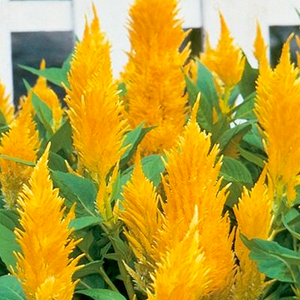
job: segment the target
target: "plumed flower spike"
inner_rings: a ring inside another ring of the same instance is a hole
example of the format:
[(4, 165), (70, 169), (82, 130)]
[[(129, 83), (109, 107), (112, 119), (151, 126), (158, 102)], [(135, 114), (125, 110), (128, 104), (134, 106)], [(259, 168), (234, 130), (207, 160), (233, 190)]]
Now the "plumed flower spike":
[(258, 22), (257, 21), (256, 34), (256, 38), (254, 44), (254, 55), (256, 59), (257, 59), (260, 64), (261, 60), (267, 60), (266, 54), (267, 48), (263, 37), (262, 34), (261, 28)]
[(149, 272), (154, 270), (155, 263), (158, 259), (159, 254), (154, 250), (153, 246), (155, 243), (157, 234), (161, 227), (162, 219), (162, 215), (158, 208), (158, 204), (161, 203), (161, 199), (152, 183), (146, 178), (142, 170), (139, 151), (135, 159), (135, 168), (131, 180), (124, 188), (124, 194), (123, 192), (124, 201), (122, 204), (124, 208), (121, 217), (127, 228), (125, 234), (134, 253), (137, 259), (136, 268), (136, 275), (135, 277), (140, 289), (145, 290), (149, 284), (150, 280), (149, 276)]
[(10, 103), (10, 99), (8, 95), (5, 94), (5, 88), (0, 79), (0, 110), (3, 116), (8, 124), (11, 124), (14, 119), (14, 106)]
[[(63, 111), (59, 99), (55, 93), (51, 88), (47, 86), (47, 81), (44, 77), (39, 77), (35, 85), (29, 95), (30, 99), (32, 97), (32, 93), (35, 93), (42, 101), (46, 103), (48, 107), (52, 110), (53, 117), (53, 121), (52, 128), (54, 132), (57, 131), (60, 126), (62, 121)], [(40, 70), (44, 70), (46, 66), (46, 64), (45, 60), (42, 60), (40, 66)]]
[(245, 64), (245, 58), (242, 53), (241, 49), (236, 46), (228, 28), (224, 18), (220, 12), (221, 31), (221, 35), (218, 43), (215, 49), (208, 47), (206, 51), (201, 57), (202, 62), (213, 72), (219, 77), (228, 88), (235, 86), (241, 79), (244, 70)]
[(202, 248), (205, 256), (205, 261), (209, 269), (208, 275), (210, 283), (208, 287), (209, 293), (213, 294), (216, 299), (222, 299), (223, 293), (227, 292), (229, 280), (232, 276), (234, 267), (233, 254), (231, 250), (232, 236), (229, 236), (230, 227), (227, 214), (222, 218), (223, 208), (227, 197), (226, 188), (220, 189), (221, 180), (219, 178), (219, 173), (221, 165), (221, 160), (217, 158), (219, 151), (217, 146), (211, 147), (211, 143), (210, 136), (201, 131), (196, 121), (196, 116), (198, 109), (198, 100), (193, 109), (192, 116), (177, 144), (170, 151), (166, 151), (166, 169), (167, 173), (163, 179), (163, 183), (168, 202), (164, 205), (165, 219), (163, 227), (169, 230), (162, 231), (157, 248), (157, 252), (167, 252), (174, 248), (184, 237), (195, 212), (196, 205), (199, 210), (199, 233), (200, 237), (199, 242), (199, 248)]
[(262, 70), (258, 79), (256, 105), (255, 110), (265, 142), (265, 147), (268, 158), (267, 167), (272, 186), (276, 188), (275, 196), (278, 201), (282, 196), (287, 196), (287, 205), (291, 206), (296, 198), (295, 186), (299, 185), (300, 159), (300, 124), (298, 121), (300, 115), (298, 116), (300, 101), (300, 90), (299, 69), (290, 62), (290, 37), (284, 45), (280, 61), (273, 72), (269, 67), (261, 66)]
[(205, 254), (201, 248), (199, 248), (199, 241), (200, 237), (197, 229), (199, 220), (195, 217), (191, 223), (189, 230), (181, 242), (180, 242), (171, 250), (166, 255), (159, 264), (155, 272), (152, 276), (154, 280), (153, 287), (154, 293), (148, 291), (148, 300), (194, 300), (203, 299), (203, 297), (206, 293), (209, 282), (209, 267), (205, 261)]
[(184, 76), (182, 68), (188, 57), (189, 52), (187, 48), (180, 54), (178, 50), (184, 39), (185, 35), (181, 27), (182, 22), (178, 17), (178, 5), (177, 0), (136, 0), (130, 10), (129, 35), (131, 46), (131, 50), (129, 54), (129, 60), (123, 78), (126, 84), (127, 92), (126, 98), (128, 113), (127, 117), (132, 128), (134, 128), (142, 122), (145, 122), (146, 126), (156, 126), (145, 137), (141, 145), (141, 149), (142, 155), (157, 153), (162, 153), (164, 149), (168, 149), (173, 146), (178, 134), (182, 132), (186, 116), (186, 111), (187, 97), (184, 93), (185, 85)]
[[(22, 109), (17, 117), (11, 125), (11, 129), (6, 133), (2, 135), (0, 150), (0, 154), (19, 159), (35, 164), (37, 158), (36, 156), (39, 145), (38, 134), (31, 113), (31, 104), (27, 99), (23, 104)], [(0, 179), (5, 202), (8, 208), (15, 208), (17, 198), (23, 184), (29, 180), (33, 168), (30, 166), (3, 158), (0, 158), (0, 166), (1, 170), (0, 175)]]
[(64, 218), (65, 208), (63, 205), (64, 200), (58, 196), (58, 189), (53, 189), (52, 183), (47, 166), (50, 144), (47, 148), (35, 167), (28, 185), (24, 185), (23, 191), (18, 199), (21, 229), (16, 229), (15, 233), (17, 237), (17, 241), (21, 247), (23, 253), (17, 253), (17, 263), (15, 275), (21, 283), (28, 300), (45, 299), (50, 299), (63, 300), (72, 299), (73, 294), (76, 283), (72, 281), (72, 276), (77, 268), (76, 266), (80, 256), (75, 259), (68, 258), (71, 252), (79, 241), (75, 241), (69, 237), (74, 230), (69, 229), (70, 221), (75, 217), (73, 208)]
[(244, 235), (249, 239), (255, 238), (266, 239), (269, 237), (272, 220), (272, 200), (269, 196), (268, 189), (265, 183), (266, 173), (266, 168), (261, 175), (258, 181), (250, 192), (245, 187), (241, 198), (237, 206), (234, 207), (234, 211), (238, 224), (235, 245), (235, 250), (237, 257), (239, 260), (239, 266), (235, 275), (235, 280), (232, 291), (233, 295), (232, 299), (236, 300), (243, 299), (256, 300), (260, 297), (267, 285), (264, 274), (259, 272), (256, 262), (252, 261), (249, 257), (249, 249), (241, 242), (240, 234)]
[(75, 52), (71, 65), (71, 69), (69, 75), (70, 89), (66, 98), (69, 109), (68, 113), (73, 131), (73, 136), (74, 144), (79, 155), (79, 162), (90, 174), (93, 179), (98, 182), (103, 182), (110, 169), (118, 162), (125, 149), (122, 149), (123, 135), (126, 129), (125, 122), (121, 117), (123, 108), (117, 93), (117, 85), (112, 76), (110, 57), (110, 47), (103, 34), (100, 30), (99, 23), (95, 10), (94, 11), (94, 19), (91, 25), (86, 24), (84, 36), (82, 41), (76, 45)]

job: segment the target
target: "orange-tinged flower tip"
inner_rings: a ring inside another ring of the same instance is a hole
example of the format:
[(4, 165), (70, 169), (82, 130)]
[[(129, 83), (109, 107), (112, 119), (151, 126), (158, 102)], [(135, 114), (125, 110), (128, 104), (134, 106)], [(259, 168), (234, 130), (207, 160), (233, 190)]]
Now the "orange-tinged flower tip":
[(58, 189), (53, 189), (52, 183), (47, 166), (50, 144), (43, 155), (38, 162), (33, 172), (28, 185), (24, 185), (23, 191), (18, 199), (21, 229), (16, 229), (15, 233), (17, 237), (17, 242), (21, 245), (22, 253), (17, 253), (17, 263), (15, 275), (20, 282), (28, 299), (52, 299), (63, 300), (72, 299), (74, 290), (76, 283), (72, 281), (72, 276), (77, 268), (76, 266), (81, 256), (74, 259), (68, 257), (79, 241), (75, 241), (69, 237), (73, 230), (69, 230), (69, 223), (75, 216), (73, 207), (68, 214), (64, 217), (63, 199), (58, 196)]
[(237, 84), (241, 79), (244, 70), (245, 64), (245, 58), (240, 48), (236, 46), (225, 21), (224, 16), (220, 13), (221, 32), (220, 36), (219, 41), (216, 48), (212, 49), (209, 44), (206, 46), (206, 50), (201, 56), (201, 61), (214, 73), (221, 79), (227, 88), (231, 88)]
[(256, 36), (254, 44), (254, 55), (256, 59), (260, 62), (262, 60), (267, 60), (266, 54), (267, 48), (262, 33), (261, 28), (258, 22), (257, 21), (256, 30)]
[(14, 111), (15, 109), (12, 103), (11, 103), (9, 95), (6, 95), (5, 88), (0, 79), (0, 110), (5, 120), (9, 125), (13, 122), (14, 118)]

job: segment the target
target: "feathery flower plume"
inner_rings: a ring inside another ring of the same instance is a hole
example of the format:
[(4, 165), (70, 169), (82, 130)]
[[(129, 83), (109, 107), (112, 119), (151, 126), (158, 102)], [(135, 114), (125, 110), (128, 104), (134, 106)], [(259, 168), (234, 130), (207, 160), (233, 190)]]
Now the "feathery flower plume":
[[(1, 139), (0, 152), (3, 155), (33, 163), (35, 163), (37, 158), (37, 153), (39, 145), (38, 134), (31, 113), (31, 103), (27, 99), (23, 104), (22, 109), (11, 125), (11, 129), (6, 133), (3, 134)], [(21, 190), (22, 185), (28, 181), (32, 172), (33, 168), (30, 166), (4, 158), (0, 158), (0, 166), (1, 170), (0, 175), (0, 180), (5, 201), (8, 208), (14, 208), (15, 206), (18, 195)]]
[[(53, 131), (55, 132), (60, 127), (62, 119), (63, 114), (63, 110), (61, 106), (60, 102), (57, 96), (53, 90), (49, 87), (47, 85), (47, 81), (44, 77), (39, 77), (35, 85), (29, 95), (30, 98), (33, 91), (41, 100), (45, 102), (52, 111), (54, 124), (52, 126)], [(41, 60), (40, 70), (44, 70), (46, 66), (46, 64), (45, 60)]]
[(72, 281), (72, 276), (78, 267), (76, 266), (81, 256), (74, 259), (68, 257), (78, 242), (70, 238), (73, 230), (68, 228), (71, 220), (74, 218), (74, 206), (64, 218), (65, 208), (63, 205), (64, 200), (59, 197), (59, 189), (53, 189), (53, 187), (47, 167), (47, 163), (49, 151), (49, 146), (47, 149), (37, 164), (29, 181), (29, 185), (24, 185), (23, 191), (18, 199), (21, 229), (16, 229), (15, 233), (17, 237), (17, 242), (21, 245), (22, 253), (16, 253), (17, 261), (16, 271), (14, 274), (20, 282), (28, 299), (30, 300), (41, 299), (52, 299), (63, 300), (72, 299), (73, 294), (76, 283)]
[(209, 267), (208, 278), (211, 280), (206, 290), (217, 298), (227, 292), (229, 282), (233, 274), (234, 263), (231, 249), (232, 239), (232, 235), (229, 235), (230, 227), (227, 213), (223, 218), (222, 215), (223, 208), (227, 197), (226, 188), (220, 189), (221, 180), (218, 178), (221, 165), (221, 159), (217, 160), (217, 156), (219, 151), (217, 146), (211, 147), (210, 135), (201, 132), (196, 120), (196, 116), (198, 108), (199, 102), (197, 101), (193, 109), (192, 116), (183, 134), (179, 139), (177, 146), (166, 152), (167, 159), (166, 168), (167, 174), (163, 180), (165, 190), (167, 198), (167, 202), (164, 206), (165, 220), (163, 227), (169, 228), (169, 231), (161, 232), (158, 247), (158, 251), (171, 251), (184, 237), (195, 212), (195, 207), (199, 207), (199, 247), (203, 250), (205, 257), (205, 262)]
[(241, 49), (235, 45), (234, 40), (231, 36), (230, 32), (225, 22), (223, 15), (220, 12), (221, 29), (221, 33), (219, 41), (215, 49), (212, 49), (207, 36), (206, 43), (206, 48), (204, 53), (200, 57), (202, 62), (212, 71), (215, 76), (215, 83), (218, 91), (224, 95), (220, 95), (221, 98), (219, 104), (221, 109), (223, 113), (228, 113), (229, 109), (228, 105), (228, 101), (230, 93), (234, 86), (241, 80), (242, 76), (245, 66), (245, 57), (244, 57)]
[(270, 183), (276, 190), (274, 195), (276, 200), (274, 208), (276, 211), (276, 205), (282, 196), (287, 196), (287, 206), (292, 206), (296, 196), (295, 187), (300, 184), (300, 179), (299, 175), (300, 169), (300, 125), (297, 114), (299, 110), (300, 100), (300, 90), (299, 69), (290, 62), (290, 37), (284, 45), (279, 63), (275, 69), (273, 70), (266, 64), (260, 66), (260, 74), (257, 83), (257, 94), (255, 110), (265, 142), (265, 149), (268, 156), (267, 168), (270, 179)]
[(157, 264), (157, 268), (154, 274), (152, 274), (153, 280), (153, 287), (154, 293), (148, 291), (148, 300), (194, 300), (203, 299), (203, 295), (205, 295), (209, 281), (208, 275), (209, 273), (209, 267), (205, 261), (205, 255), (203, 250), (199, 248), (200, 238), (198, 230), (198, 219), (197, 213), (195, 213), (196, 217), (192, 221), (189, 230), (184, 237), (174, 248), (170, 250), (162, 260), (162, 261)]
[(258, 181), (250, 192), (245, 188), (238, 205), (234, 207), (234, 211), (238, 225), (235, 246), (235, 252), (239, 261), (239, 265), (235, 276), (235, 280), (232, 291), (233, 296), (232, 299), (237, 300), (247, 299), (252, 300), (260, 299), (258, 298), (263, 292), (267, 284), (265, 281), (265, 275), (258, 270), (257, 263), (249, 258), (250, 251), (248, 249), (243, 243), (240, 237), (240, 233), (244, 235), (249, 239), (256, 238), (267, 239), (270, 233), (272, 218), (272, 200), (269, 196), (268, 189), (265, 183), (266, 172), (264, 171), (261, 175)]
[[(297, 60), (297, 64), (299, 68), (300, 66), (300, 52), (298, 51), (296, 51)], [(297, 45), (300, 50), (300, 40), (299, 36), (295, 36)]]
[(254, 51), (253, 53), (258, 62), (260, 63), (262, 59), (267, 59), (266, 55), (267, 47), (265, 43), (264, 39), (262, 35), (261, 28), (258, 22), (257, 21), (256, 28), (256, 36), (254, 44)]
[(161, 230), (162, 214), (158, 208), (158, 204), (162, 203), (161, 199), (152, 183), (146, 178), (142, 170), (139, 151), (135, 159), (135, 168), (131, 180), (124, 188), (124, 201), (122, 204), (124, 208), (120, 219), (125, 223), (126, 227), (125, 234), (128, 240), (129, 244), (135, 255), (138, 261), (135, 265), (135, 274), (131, 272), (140, 289), (144, 291), (148, 288), (151, 281), (149, 273), (154, 271), (155, 264), (159, 259), (159, 253), (156, 252), (153, 246), (156, 241), (156, 237), (160, 228)]
[(5, 95), (5, 88), (0, 79), (0, 110), (5, 119), (7, 123), (7, 124), (11, 124), (14, 119), (14, 107), (10, 102), (9, 95)]
[(69, 76), (70, 87), (66, 100), (69, 107), (68, 113), (73, 131), (73, 140), (79, 156), (79, 161), (94, 180), (100, 183), (104, 182), (107, 175), (110, 170), (119, 160), (125, 149), (122, 149), (123, 135), (126, 129), (125, 123), (121, 115), (123, 108), (122, 104), (119, 100), (116, 83), (113, 79), (109, 52), (110, 48), (109, 44), (106, 40), (104, 35), (100, 30), (99, 21), (94, 7), (94, 18), (91, 25), (86, 24), (83, 40), (76, 45), (75, 52), (71, 65)]
[(177, 0), (136, 0), (130, 10), (129, 32), (129, 36), (131, 44), (131, 50), (129, 54), (129, 61), (123, 76), (126, 84), (127, 92), (126, 99), (128, 112), (127, 117), (132, 128), (143, 122), (148, 126), (157, 126), (147, 134), (141, 145), (142, 154), (161, 153), (164, 149), (168, 149), (173, 146), (178, 134), (182, 132), (186, 115), (186, 111), (187, 97), (184, 93), (185, 86), (184, 75), (182, 68), (188, 57), (189, 52), (187, 48), (180, 54), (178, 50), (186, 35), (181, 28), (182, 20), (178, 19)]

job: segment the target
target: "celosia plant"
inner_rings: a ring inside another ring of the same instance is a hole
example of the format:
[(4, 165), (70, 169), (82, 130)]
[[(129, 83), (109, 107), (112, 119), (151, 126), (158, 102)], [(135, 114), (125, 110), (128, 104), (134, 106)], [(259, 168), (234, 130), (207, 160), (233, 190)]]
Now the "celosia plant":
[[(39, 70), (23, 67), (40, 77), (32, 88), (26, 81), (27, 95), (22, 97), (16, 113), (4, 86), (0, 83), (0, 178), (1, 186), (0, 209), (0, 299), (19, 300), (89, 299), (136, 300), (245, 300), (300, 299), (300, 232), (299, 191), (300, 129), (297, 115), (300, 102), (299, 68), (290, 61), (290, 37), (284, 44), (280, 61), (273, 70), (268, 63), (267, 50), (259, 24), (253, 46), (259, 69), (252, 68), (241, 50), (234, 42), (224, 17), (220, 13), (221, 31), (219, 42), (214, 50), (206, 40), (205, 52), (198, 58), (188, 58), (189, 48), (179, 52), (180, 46), (187, 34), (181, 28), (183, 20), (178, 17), (178, 4), (176, 0), (135, 0), (129, 12), (129, 37), (131, 44), (128, 61), (120, 80), (112, 77), (109, 43), (101, 29), (95, 8), (93, 21), (86, 23), (83, 39), (76, 43), (74, 52), (60, 68), (47, 68), (43, 60)], [(47, 85), (47, 80), (66, 90), (66, 108), (62, 108), (56, 93)]]

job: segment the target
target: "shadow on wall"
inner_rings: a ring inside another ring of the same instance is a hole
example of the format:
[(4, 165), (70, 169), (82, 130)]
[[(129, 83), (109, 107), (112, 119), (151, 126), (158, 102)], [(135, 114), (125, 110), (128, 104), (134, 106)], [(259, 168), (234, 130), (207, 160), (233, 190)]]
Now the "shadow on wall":
[[(23, 80), (24, 79), (32, 86), (34, 85), (37, 78), (38, 77), (20, 68), (19, 65), (24, 65), (36, 68), (39, 68), (41, 60), (45, 58), (47, 67), (61, 67), (62, 64), (72, 51), (74, 44), (74, 32), (19, 32), (17, 33), (12, 33), (12, 48), (13, 70), (14, 100), (14, 102), (17, 106), (20, 96), (26, 94), (26, 89)], [(60, 99), (63, 99), (65, 94), (63, 89), (49, 84), (55, 91)]]

